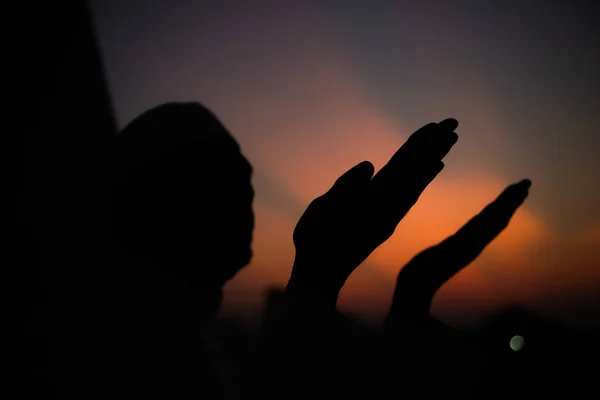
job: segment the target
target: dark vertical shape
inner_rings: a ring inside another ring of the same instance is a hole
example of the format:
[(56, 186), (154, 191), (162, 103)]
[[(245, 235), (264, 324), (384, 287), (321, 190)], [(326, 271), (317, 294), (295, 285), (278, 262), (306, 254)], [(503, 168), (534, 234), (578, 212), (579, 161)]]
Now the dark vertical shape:
[[(90, 12), (84, 1), (31, 2), (14, 1), (4, 4), (4, 15), (15, 23), (5, 40), (7, 98), (10, 102), (3, 125), (11, 127), (7, 139), (16, 141), (13, 175), (16, 185), (16, 229), (13, 263), (17, 278), (15, 308), (25, 319), (25, 339), (19, 359), (25, 368), (26, 385), (19, 388), (19, 393), (31, 390), (47, 395), (59, 390), (54, 376), (75, 371), (80, 367), (74, 358), (85, 339), (85, 325), (74, 319), (72, 315), (82, 315), (82, 295), (91, 292), (104, 263), (110, 237), (110, 191), (108, 183), (108, 145), (115, 133), (115, 124)], [(75, 385), (78, 378), (76, 374), (68, 378)]]

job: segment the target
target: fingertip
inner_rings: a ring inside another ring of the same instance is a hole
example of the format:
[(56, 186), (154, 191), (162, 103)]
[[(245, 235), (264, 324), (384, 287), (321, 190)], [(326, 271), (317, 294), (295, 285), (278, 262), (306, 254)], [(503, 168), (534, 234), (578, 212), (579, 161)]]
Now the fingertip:
[(499, 196), (496, 201), (499, 204), (514, 204), (509, 207), (517, 207), (521, 205), (529, 195), (529, 188), (531, 185), (531, 181), (528, 179), (524, 179), (507, 187)]
[(458, 141), (459, 137), (457, 133), (456, 132), (452, 132), (450, 136), (450, 140), (452, 147)]
[(374, 171), (374, 165), (369, 161), (361, 161), (363, 162), (359, 163), (360, 167), (366, 170), (370, 170)]
[(373, 177), (375, 170), (374, 165), (370, 162), (368, 161), (364, 161), (360, 163), (355, 167), (360, 171), (360, 175), (369, 179)]
[(519, 186), (525, 188), (523, 189), (528, 189), (530, 188), (532, 184), (531, 180), (527, 179), (524, 179), (518, 183)]
[(531, 185), (531, 181), (529, 179), (525, 179), (520, 181), (509, 186), (505, 191), (510, 198), (516, 196), (523, 199), (527, 197), (529, 193), (529, 189)]
[(440, 128), (445, 129), (443, 130), (453, 131), (458, 127), (459, 123), (456, 119), (452, 118), (447, 118), (439, 123)]
[(508, 190), (521, 190), (519, 191), (528, 190), (531, 186), (531, 180), (527, 179), (523, 179), (523, 180), (517, 182), (510, 185), (507, 189)]

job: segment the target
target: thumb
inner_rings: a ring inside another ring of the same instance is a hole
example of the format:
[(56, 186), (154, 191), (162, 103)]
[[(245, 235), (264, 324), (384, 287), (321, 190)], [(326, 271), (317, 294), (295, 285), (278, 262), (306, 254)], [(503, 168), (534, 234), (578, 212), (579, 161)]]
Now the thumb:
[(342, 195), (354, 192), (358, 189), (363, 188), (370, 181), (374, 174), (374, 166), (368, 161), (363, 161), (350, 169), (338, 178), (326, 195), (331, 195), (335, 196)]
[[(296, 245), (301, 238), (303, 230), (308, 229), (306, 226), (315, 223), (319, 223), (322, 219), (322, 217), (330, 212), (332, 207), (336, 208), (345, 201), (339, 199), (343, 199), (352, 198), (355, 193), (360, 192), (360, 188), (367, 186), (374, 173), (374, 167), (369, 161), (363, 161), (353, 167), (338, 178), (329, 191), (313, 200), (299, 220), (294, 230), (293, 239)], [(314, 236), (318, 232), (313, 232)]]

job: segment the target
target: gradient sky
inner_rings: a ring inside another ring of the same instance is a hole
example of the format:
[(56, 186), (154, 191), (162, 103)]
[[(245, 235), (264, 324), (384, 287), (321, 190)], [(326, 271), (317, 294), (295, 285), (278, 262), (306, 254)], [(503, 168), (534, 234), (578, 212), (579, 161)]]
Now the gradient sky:
[(369, 322), (379, 322), (387, 312), (397, 272), (414, 254), (451, 234), (497, 196), (506, 185), (526, 177), (533, 181), (530, 197), (503, 234), (476, 261), (439, 291), (432, 312), (450, 324), (471, 324), (511, 301), (573, 322), (588, 323), (600, 301), (600, 157), (600, 136), (596, 119), (600, 112), (600, 34), (597, 28), (598, 5), (590, 1), (295, 1), (166, 1), (91, 1), (118, 122), (121, 127), (145, 110), (168, 101), (200, 101), (213, 110), (236, 137), (254, 168), (256, 226), (253, 262), (228, 285), (223, 312), (255, 322), (267, 287), (284, 285), (290, 273), (294, 251), (291, 238), (295, 223), (311, 200), (325, 192), (339, 175), (362, 160), (370, 160), (379, 169), (415, 129), (429, 122), (455, 116), (459, 121), (459, 142), (445, 160), (446, 167), (399, 226), (394, 236), (374, 253), (351, 277), (340, 298), (340, 308)]

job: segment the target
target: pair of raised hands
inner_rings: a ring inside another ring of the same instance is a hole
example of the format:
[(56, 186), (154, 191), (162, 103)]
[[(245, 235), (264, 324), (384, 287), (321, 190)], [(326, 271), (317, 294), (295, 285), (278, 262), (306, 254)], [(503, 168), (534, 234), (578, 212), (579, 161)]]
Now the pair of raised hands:
[[(397, 225), (415, 203), (421, 194), (444, 167), (442, 160), (458, 140), (458, 136), (454, 131), (459, 124), (455, 119), (447, 119), (439, 123), (431, 123), (417, 130), (374, 177), (374, 166), (368, 161), (361, 162), (342, 175), (327, 193), (315, 199), (308, 207), (296, 226), (293, 237), (296, 250), (296, 256), (288, 286), (300, 287), (318, 297), (324, 305), (335, 307), (338, 295), (348, 277), (375, 249), (391, 237)], [(433, 297), (437, 290), (455, 274), (474, 260), (482, 251), (506, 226), (517, 209), (527, 197), (531, 181), (524, 180), (506, 188), (499, 197), (453, 235), (437, 245), (425, 250), (412, 259), (399, 274), (388, 321), (398, 318), (417, 318), (428, 315)]]

